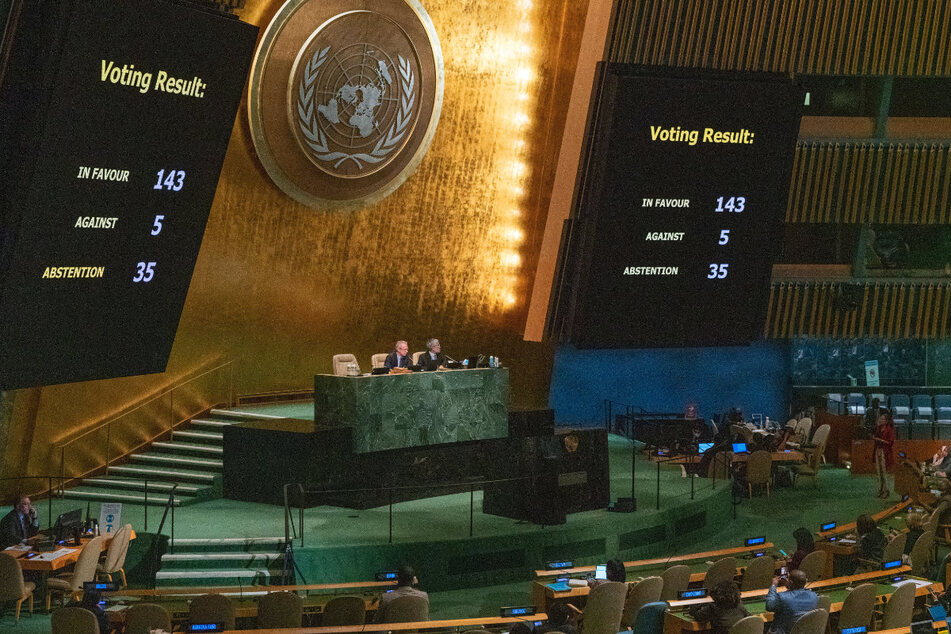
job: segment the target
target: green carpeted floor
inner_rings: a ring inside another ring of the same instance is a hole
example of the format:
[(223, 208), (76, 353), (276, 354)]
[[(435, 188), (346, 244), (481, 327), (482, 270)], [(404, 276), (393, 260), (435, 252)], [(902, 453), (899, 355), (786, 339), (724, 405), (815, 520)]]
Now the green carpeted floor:
[[(850, 522), (860, 513), (877, 511), (894, 502), (876, 499), (876, 480), (870, 476), (853, 477), (846, 469), (823, 467), (818, 490), (808, 480), (799, 487), (774, 489), (771, 498), (759, 495), (750, 500), (744, 499), (735, 507), (736, 517), (709, 529), (708, 533), (670, 549), (668, 555), (740, 545), (745, 536), (764, 535), (789, 553), (793, 547), (792, 532), (798, 525), (814, 530), (824, 521)], [(271, 537), (284, 535), (284, 519), (281, 507), (216, 500), (176, 510), (175, 537)], [(394, 505), (394, 541), (468, 538), (469, 494), (463, 494)], [(359, 545), (385, 543), (388, 531), (387, 508), (355, 511), (322, 507), (306, 510), (307, 539)], [(530, 601), (530, 583), (525, 582), (432, 593), (432, 618), (457, 618), (496, 615), (500, 605), (523, 604)], [(569, 526), (583, 527), (585, 522), (616, 522), (618, 531), (627, 530), (645, 514), (652, 513), (656, 498), (656, 470), (641, 468), (637, 476), (637, 493), (640, 510), (627, 516), (599, 511), (569, 516)], [(552, 530), (479, 513), (480, 495), (476, 494), (475, 537), (493, 537), (503, 542), (507, 534)], [(630, 445), (623, 438), (611, 437), (612, 499), (630, 494)], [(690, 503), (690, 481), (681, 477), (677, 468), (669, 467), (662, 470), (661, 507)], [(48, 615), (24, 616), (15, 629), (10, 609), (0, 619), (0, 631), (49, 632)], [(144, 509), (128, 506), (123, 509), (122, 523), (129, 522), (144, 532)], [(54, 500), (53, 515), (78, 505), (74, 502)], [(156, 531), (160, 515), (153, 507), (149, 513), (149, 531)], [(709, 495), (707, 480), (697, 480), (695, 496)], [(300, 412), (278, 409), (284, 415), (303, 417), (308, 407), (294, 405)], [(39, 504), (44, 524), (46, 516), (46, 501)], [(426, 578), (421, 578), (421, 588), (426, 589)]]

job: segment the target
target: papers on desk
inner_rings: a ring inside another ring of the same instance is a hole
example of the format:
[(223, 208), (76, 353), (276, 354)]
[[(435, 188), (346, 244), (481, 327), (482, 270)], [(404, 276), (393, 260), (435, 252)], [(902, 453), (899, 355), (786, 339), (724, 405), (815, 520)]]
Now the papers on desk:
[(30, 545), (20, 544), (9, 546), (3, 550), (10, 551), (29, 551), (33, 549)]
[(77, 549), (61, 548), (55, 551), (44, 553), (38, 555), (31, 560), (35, 561), (52, 561), (75, 551)]
[(847, 544), (851, 545), (856, 543), (856, 539), (842, 538), (841, 538), (837, 541), (841, 544)]
[(891, 584), (893, 587), (897, 587), (906, 584), (912, 583), (918, 588), (929, 586), (934, 582), (929, 580), (923, 579), (904, 579), (904, 580)]

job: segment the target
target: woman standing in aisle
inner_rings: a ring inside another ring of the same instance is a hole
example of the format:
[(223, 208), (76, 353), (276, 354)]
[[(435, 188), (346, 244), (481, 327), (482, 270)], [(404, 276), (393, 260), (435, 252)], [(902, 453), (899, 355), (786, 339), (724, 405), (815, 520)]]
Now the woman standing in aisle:
[(887, 470), (893, 465), (893, 448), (895, 437), (894, 422), (891, 414), (888, 410), (884, 410), (878, 419), (878, 423), (873, 434), (874, 444), (874, 459), (879, 480), (879, 486), (878, 497), (885, 499), (889, 497), (889, 490), (887, 480)]

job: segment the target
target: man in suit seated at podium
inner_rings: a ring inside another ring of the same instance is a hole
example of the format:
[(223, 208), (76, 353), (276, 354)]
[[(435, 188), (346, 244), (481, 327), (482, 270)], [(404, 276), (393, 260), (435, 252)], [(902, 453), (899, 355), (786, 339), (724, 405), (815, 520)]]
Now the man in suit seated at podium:
[(401, 340), (396, 342), (394, 350), (388, 355), (384, 361), (384, 368), (391, 370), (395, 368), (407, 368), (410, 364), (410, 358), (408, 354), (408, 342)]
[(419, 357), (418, 364), (426, 371), (431, 371), (443, 368), (445, 362), (445, 358), (441, 351), (441, 347), (438, 339), (433, 338), (428, 340), (427, 345), (427, 351), (422, 353)]

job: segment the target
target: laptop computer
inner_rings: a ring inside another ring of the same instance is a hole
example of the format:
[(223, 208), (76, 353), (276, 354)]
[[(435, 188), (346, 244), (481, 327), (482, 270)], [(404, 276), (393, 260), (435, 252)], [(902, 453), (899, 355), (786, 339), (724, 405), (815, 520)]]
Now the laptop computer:
[(734, 454), (744, 454), (748, 453), (747, 443), (743, 442), (732, 443), (732, 450)]
[(713, 447), (714, 443), (699, 443), (698, 448), (698, 453), (704, 453)]
[(606, 564), (597, 564), (595, 574), (595, 579), (600, 580), (607, 580), (606, 568)]

